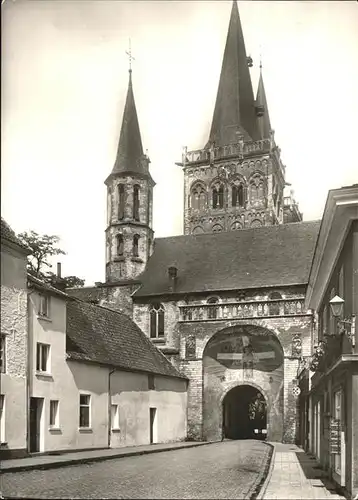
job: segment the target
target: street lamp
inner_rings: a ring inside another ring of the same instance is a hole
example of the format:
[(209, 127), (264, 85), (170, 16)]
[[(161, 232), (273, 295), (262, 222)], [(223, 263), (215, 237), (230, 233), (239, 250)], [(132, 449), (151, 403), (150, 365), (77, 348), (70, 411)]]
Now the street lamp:
[[(355, 347), (355, 323), (356, 317), (353, 313), (350, 318), (339, 319), (343, 312), (344, 299), (343, 299), (337, 295), (331, 299), (329, 303), (331, 308), (331, 311), (333, 315), (337, 320), (338, 325), (340, 334), (346, 334), (351, 342), (353, 347)], [(347, 327), (344, 325), (349, 325), (350, 327), (349, 331), (347, 331)]]

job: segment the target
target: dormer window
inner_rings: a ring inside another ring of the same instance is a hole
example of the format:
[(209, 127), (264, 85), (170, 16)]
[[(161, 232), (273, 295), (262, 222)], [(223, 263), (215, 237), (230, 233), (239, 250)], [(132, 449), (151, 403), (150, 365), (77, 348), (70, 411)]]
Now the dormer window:
[(39, 308), (38, 312), (39, 316), (45, 317), (49, 317), (50, 313), (50, 298), (49, 296), (44, 294), (40, 294), (39, 297)]

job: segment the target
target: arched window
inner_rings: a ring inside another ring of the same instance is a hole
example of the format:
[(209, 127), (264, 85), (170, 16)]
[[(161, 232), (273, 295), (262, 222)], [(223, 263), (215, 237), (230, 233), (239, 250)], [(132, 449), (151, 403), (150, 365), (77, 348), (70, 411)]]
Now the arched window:
[(111, 241), (109, 237), (108, 237), (106, 241), (106, 260), (108, 263), (111, 259)]
[(224, 188), (223, 184), (216, 184), (212, 189), (212, 206), (214, 209), (217, 208), (223, 208), (224, 204)]
[(159, 303), (155, 303), (150, 306), (150, 338), (164, 338), (164, 309), (163, 305)]
[(216, 319), (218, 315), (218, 305), (217, 305), (219, 301), (217, 297), (212, 297), (207, 300), (207, 304), (211, 305), (208, 308), (208, 319)]
[(107, 224), (109, 225), (111, 221), (112, 215), (112, 192), (111, 187), (108, 187), (107, 196)]
[(265, 199), (264, 178), (258, 173), (253, 175), (253, 176), (250, 180), (250, 202), (253, 203), (262, 203), (266, 200)]
[(133, 257), (138, 257), (139, 255), (139, 240), (140, 236), (136, 234), (133, 237)]
[(220, 224), (214, 224), (212, 228), (212, 231), (215, 232), (222, 232), (223, 228)]
[(232, 206), (235, 207), (237, 206), (242, 207), (244, 206), (244, 188), (242, 184), (238, 184), (240, 185), (236, 185), (232, 186)]
[(123, 236), (122, 234), (117, 234), (116, 237), (116, 246), (117, 256), (123, 256), (124, 249), (124, 245)]
[[(280, 302), (273, 302), (269, 303), (269, 315), (279, 315), (280, 313)], [(282, 299), (282, 295), (278, 292), (273, 292), (269, 294), (269, 300), (275, 300)]]
[(139, 220), (139, 187), (138, 185), (134, 185), (133, 188), (133, 216), (134, 220)]
[(119, 184), (118, 187), (118, 219), (120, 220), (124, 218), (125, 198), (125, 187), (123, 184)]
[(200, 226), (197, 226), (193, 228), (192, 233), (193, 235), (200, 234), (204, 233), (204, 229)]
[(192, 187), (191, 192), (189, 204), (189, 208), (198, 209), (202, 209), (206, 207), (206, 189), (204, 185), (200, 183), (197, 183)]

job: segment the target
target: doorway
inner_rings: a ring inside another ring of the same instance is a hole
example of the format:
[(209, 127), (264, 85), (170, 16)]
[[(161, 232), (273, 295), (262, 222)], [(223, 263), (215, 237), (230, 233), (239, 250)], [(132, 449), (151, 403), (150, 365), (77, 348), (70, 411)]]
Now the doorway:
[(250, 385), (240, 385), (230, 390), (225, 397), (223, 401), (223, 429), (224, 437), (230, 439), (266, 439), (267, 433), (267, 407), (265, 399), (262, 393), (257, 389)]
[(33, 453), (42, 451), (42, 420), (43, 406), (44, 398), (39, 398), (31, 397), (30, 400), (30, 449), (30, 453)]
[(157, 409), (155, 408), (150, 408), (150, 444), (156, 443), (157, 441), (157, 420), (156, 415)]

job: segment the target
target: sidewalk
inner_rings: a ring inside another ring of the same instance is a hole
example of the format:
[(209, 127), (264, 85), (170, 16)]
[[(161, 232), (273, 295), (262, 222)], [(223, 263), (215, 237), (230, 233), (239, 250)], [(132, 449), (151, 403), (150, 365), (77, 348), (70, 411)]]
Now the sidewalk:
[(260, 493), (257, 498), (261, 500), (292, 499), (304, 500), (319, 499), (341, 499), (345, 500), (345, 497), (336, 492), (332, 483), (327, 479), (324, 471), (317, 467), (317, 463), (314, 458), (310, 457), (300, 448), (294, 445), (283, 444), (279, 443), (272, 443), (275, 447), (273, 461), (266, 481)]
[(35, 469), (48, 469), (73, 465), (100, 461), (119, 458), (167, 451), (206, 445), (212, 442), (176, 442), (174, 443), (166, 443), (138, 446), (118, 448), (113, 449), (91, 450), (76, 452), (63, 453), (54, 455), (40, 455), (24, 458), (4, 460), (1, 461), (0, 468), (2, 474)]

